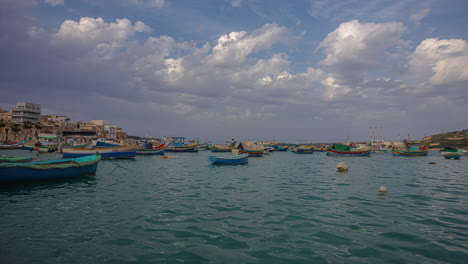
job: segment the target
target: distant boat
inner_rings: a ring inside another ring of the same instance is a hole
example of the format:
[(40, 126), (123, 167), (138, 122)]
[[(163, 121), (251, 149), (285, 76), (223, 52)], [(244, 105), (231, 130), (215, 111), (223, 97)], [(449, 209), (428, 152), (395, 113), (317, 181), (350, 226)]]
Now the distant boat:
[(0, 143), (0, 149), (17, 149), (21, 148), (21, 145), (17, 142), (3, 142), (5, 143)]
[(232, 146), (223, 145), (219, 144), (214, 144), (211, 149), (212, 152), (231, 152), (233, 148)]
[(112, 159), (131, 158), (135, 158), (136, 152), (136, 146), (121, 146), (119, 147), (115, 147), (84, 149), (85, 148), (80, 149), (66, 148), (62, 149), (63, 158), (70, 158), (86, 156), (93, 155), (101, 155), (103, 159)]
[(34, 150), (34, 147), (35, 149), (37, 143), (39, 142), (36, 141), (28, 141), (24, 143), (22, 147), (23, 150)]
[(453, 159), (457, 160), (461, 158), (460, 157), (464, 154), (456, 153), (448, 153), (446, 154), (442, 154), (442, 157), (443, 155), (445, 159)]
[(151, 146), (147, 144), (145, 144), (145, 148), (140, 148), (136, 150), (136, 154), (139, 155), (164, 155), (165, 151), (165, 144), (161, 144), (157, 146)]
[(209, 156), (209, 159), (212, 164), (221, 165), (232, 165), (247, 164), (248, 160), (249, 154), (243, 154), (239, 155), (238, 152), (240, 151), (236, 149), (232, 151), (232, 156), (228, 157)]
[(327, 150), (327, 156), (370, 156), (371, 152), (370, 148), (365, 148), (357, 149), (352, 146), (343, 144), (334, 144), (328, 149)]
[(291, 149), (291, 152), (295, 154), (313, 154), (314, 152), (314, 148), (310, 146), (301, 146), (299, 147), (295, 147)]
[(172, 137), (165, 142), (166, 146), (166, 150), (164, 151), (171, 152), (198, 152), (198, 142), (197, 142), (190, 144), (185, 144), (185, 138), (183, 137)]
[(394, 148), (392, 151), (393, 156), (426, 156), (428, 155), (428, 151), (426, 147), (421, 147), (419, 141), (406, 141), (403, 143), (405, 143), (404, 147), (400, 148)]
[(101, 156), (96, 155), (77, 158), (43, 161), (19, 163), (0, 163), (0, 184), (23, 183), (50, 180), (57, 180), (89, 175), (95, 175), (98, 163), (101, 159)]
[(447, 154), (457, 154), (464, 155), (463, 150), (459, 149), (455, 147), (445, 146), (444, 148), (439, 151), (442, 156), (443, 154), (443, 156)]
[(0, 156), (0, 163), (14, 163), (31, 162), (32, 160), (32, 158), (28, 157), (16, 157)]
[(263, 157), (264, 153), (264, 148), (251, 141), (245, 141), (247, 142), (242, 142), (236, 147), (238, 148), (240, 153), (247, 154), (249, 154), (249, 157)]
[(287, 151), (289, 148), (289, 146), (283, 146), (277, 145), (273, 145), (273, 147), (275, 150), (276, 151)]
[(57, 135), (53, 134), (39, 134), (38, 137), (39, 141), (39, 145), (37, 148), (39, 153), (45, 153), (54, 152), (58, 150), (58, 144)]

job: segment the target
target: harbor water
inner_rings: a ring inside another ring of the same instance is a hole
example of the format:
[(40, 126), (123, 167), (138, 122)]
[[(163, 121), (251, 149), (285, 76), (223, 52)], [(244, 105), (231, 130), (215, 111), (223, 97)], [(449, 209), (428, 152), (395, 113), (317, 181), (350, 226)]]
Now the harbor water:
[[(468, 263), (468, 155), (458, 160), (446, 160), (436, 152), (430, 152), (428, 157), (393, 157), (391, 153), (374, 154), (370, 157), (327, 157), (326, 153), (302, 154), (278, 152), (258, 158), (250, 158), (248, 165), (228, 166), (211, 165), (208, 160), (209, 150), (196, 153), (169, 153), (177, 159), (164, 159), (160, 156), (139, 156), (134, 160), (104, 160), (99, 163), (97, 175), (64, 181), (6, 186), (0, 186), (0, 263), (267, 263)], [(3, 150), (0, 155), (37, 156), (34, 152), (19, 150)], [(345, 163), (350, 169), (344, 173), (337, 172), (336, 165), (339, 161)], [(41, 160), (59, 158), (60, 154), (40, 154)], [(378, 193), (380, 185), (387, 187), (388, 193)]]

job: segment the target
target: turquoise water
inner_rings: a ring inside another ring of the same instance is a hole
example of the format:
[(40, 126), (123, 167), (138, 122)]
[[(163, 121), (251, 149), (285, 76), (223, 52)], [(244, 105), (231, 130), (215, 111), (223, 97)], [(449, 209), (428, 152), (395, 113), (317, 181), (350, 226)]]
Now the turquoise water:
[[(159, 156), (138, 157), (134, 160), (101, 161), (96, 176), (59, 182), (0, 187), (0, 263), (468, 263), (468, 155), (458, 160), (445, 160), (434, 151), (427, 157), (394, 157), (390, 154), (374, 154), (370, 157), (327, 157), (325, 153), (297, 154), (277, 152), (262, 158), (250, 158), (249, 165), (229, 166), (211, 166), (208, 160), (209, 152), (196, 153), (170, 153), (178, 159), (163, 159)], [(351, 168), (347, 173), (338, 173), (335, 166), (342, 161)], [(29, 151), (11, 150), (0, 154), (16, 154), (33, 155)], [(387, 187), (388, 194), (378, 194), (378, 188), (383, 185)], [(57, 154), (43, 154), (42, 159), (61, 156)]]

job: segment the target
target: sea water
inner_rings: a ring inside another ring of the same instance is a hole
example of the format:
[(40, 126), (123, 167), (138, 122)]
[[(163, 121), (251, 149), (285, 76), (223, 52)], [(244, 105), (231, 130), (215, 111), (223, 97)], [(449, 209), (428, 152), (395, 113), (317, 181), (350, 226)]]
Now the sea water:
[[(92, 176), (64, 181), (0, 187), (0, 263), (468, 263), (468, 155), (458, 160), (446, 160), (436, 152), (432, 152), (426, 157), (393, 157), (391, 153), (374, 154), (370, 157), (327, 157), (326, 153), (302, 154), (278, 152), (258, 158), (249, 158), (249, 165), (221, 166), (211, 165), (208, 160), (209, 150), (196, 153), (169, 153), (177, 159), (164, 159), (160, 156), (139, 156), (134, 160), (104, 160), (99, 163), (96, 176)], [(8, 150), (0, 153), (10, 155), (35, 156), (32, 151)], [(347, 173), (337, 173), (336, 165), (340, 161), (350, 167)], [(57, 158), (60, 154), (40, 154), (41, 160)], [(386, 186), (388, 192), (384, 194), (378, 192), (380, 186)]]

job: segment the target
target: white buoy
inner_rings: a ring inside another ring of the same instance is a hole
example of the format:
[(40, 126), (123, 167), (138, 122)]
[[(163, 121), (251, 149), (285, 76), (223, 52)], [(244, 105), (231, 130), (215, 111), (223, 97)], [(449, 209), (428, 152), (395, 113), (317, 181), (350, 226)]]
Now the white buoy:
[(387, 188), (384, 186), (380, 186), (379, 191), (381, 193), (387, 193)]
[(345, 163), (339, 162), (336, 167), (337, 167), (338, 172), (344, 172), (348, 171), (349, 167), (344, 164)]

